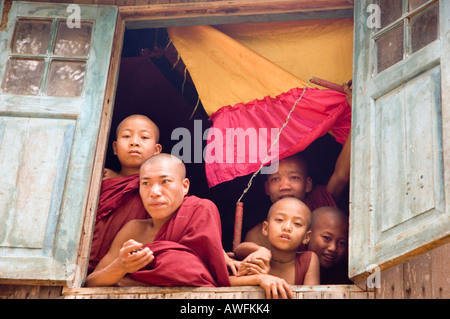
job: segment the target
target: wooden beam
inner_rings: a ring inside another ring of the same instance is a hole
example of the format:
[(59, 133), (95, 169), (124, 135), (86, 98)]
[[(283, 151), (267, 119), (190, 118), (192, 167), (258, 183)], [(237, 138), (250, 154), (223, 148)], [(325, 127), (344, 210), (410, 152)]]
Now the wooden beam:
[(325, 19), (353, 17), (353, 5), (346, 0), (321, 0), (311, 1), (307, 0), (293, 1), (280, 1), (266, 0), (262, 1), (252, 0), (243, 0), (241, 1), (222, 1), (187, 3), (146, 5), (140, 6), (121, 6), (119, 9), (119, 14), (127, 23), (127, 28), (150, 27), (158, 26), (162, 27), (182, 25), (203, 24), (218, 24), (269, 21), (295, 20), (308, 19)]

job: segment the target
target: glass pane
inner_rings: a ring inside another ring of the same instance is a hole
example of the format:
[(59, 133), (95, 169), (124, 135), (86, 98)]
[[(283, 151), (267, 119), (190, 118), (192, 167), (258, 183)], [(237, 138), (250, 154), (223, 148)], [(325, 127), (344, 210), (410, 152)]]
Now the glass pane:
[(403, 9), (402, 2), (401, 0), (388, 0), (390, 1), (382, 0), (377, 0), (376, 3), (380, 6), (381, 12), (381, 28), (383, 28), (401, 17), (403, 13)]
[(68, 28), (66, 21), (61, 21), (59, 24), (55, 43), (54, 54), (67, 57), (84, 57), (88, 55), (90, 47), (92, 27), (92, 23), (85, 22), (81, 23), (81, 28)]
[(12, 52), (18, 54), (45, 54), (47, 51), (50, 39), (51, 21), (41, 20), (42, 21), (37, 20), (33, 21), (29, 20), (19, 20), (17, 23), (13, 42), (12, 43)]
[(434, 41), (438, 39), (439, 31), (439, 7), (438, 2), (429, 8), (425, 10), (417, 15), (411, 18), (410, 24), (411, 28), (411, 37), (412, 51), (415, 52), (419, 50)]
[(47, 95), (55, 96), (74, 97), (80, 96), (82, 91), (85, 73), (85, 62), (75, 61), (69, 61), (53, 60), (50, 66), (47, 87)]
[(10, 59), (7, 65), (2, 87), (4, 93), (19, 94), (34, 95), (38, 93), (40, 86), (42, 74), (44, 66), (44, 60), (16, 59)]
[(403, 39), (404, 37), (403, 24), (395, 28), (387, 34), (382, 37), (376, 41), (377, 48), (378, 68), (378, 72), (380, 72), (402, 60), (403, 58)]
[(409, 3), (409, 10), (410, 12), (416, 9), (422, 5), (430, 1), (428, 0), (410, 0)]

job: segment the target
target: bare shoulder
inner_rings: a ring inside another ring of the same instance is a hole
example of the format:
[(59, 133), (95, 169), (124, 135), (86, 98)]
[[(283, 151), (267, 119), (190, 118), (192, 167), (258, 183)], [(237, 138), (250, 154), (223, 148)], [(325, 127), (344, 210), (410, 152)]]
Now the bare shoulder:
[(253, 242), (261, 246), (268, 248), (270, 247), (270, 244), (267, 237), (262, 234), (262, 227), (263, 223), (260, 223), (248, 231), (245, 237), (245, 241), (249, 242)]
[(131, 220), (122, 228), (120, 232), (121, 240), (125, 241), (129, 239), (133, 239), (144, 244), (149, 243), (153, 241), (156, 235), (157, 231), (154, 229), (153, 224), (151, 219), (134, 219), (136, 220)]
[(121, 176), (118, 173), (108, 168), (104, 168), (103, 175), (103, 180), (106, 179), (118, 177)]
[(125, 224), (121, 231), (128, 232), (144, 231), (153, 225), (152, 224), (151, 219), (133, 219), (135, 220), (131, 220)]

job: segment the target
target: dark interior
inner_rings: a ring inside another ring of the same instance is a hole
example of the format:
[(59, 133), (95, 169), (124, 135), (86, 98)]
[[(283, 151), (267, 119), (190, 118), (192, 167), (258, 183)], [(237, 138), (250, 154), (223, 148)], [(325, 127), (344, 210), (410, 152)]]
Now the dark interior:
[[(171, 140), (172, 130), (180, 127), (187, 128), (193, 137), (194, 120), (201, 121), (203, 131), (212, 125), (198, 98), (197, 93), (187, 71), (185, 76), (185, 68), (181, 60), (177, 61), (177, 54), (172, 45), (168, 45), (169, 39), (166, 29), (144, 29), (140, 30), (126, 30), (125, 34), (111, 129), (105, 166), (119, 171), (119, 163), (113, 154), (111, 145), (115, 138), (115, 131), (118, 124), (125, 117), (132, 114), (145, 114), (159, 126), (161, 134), (160, 142), (163, 147), (163, 152), (171, 153), (172, 148), (180, 140)], [(217, 206), (222, 217), (223, 244), (226, 251), (230, 251), (232, 246), (234, 223), (235, 204), (246, 187), (251, 175), (247, 175), (208, 189), (203, 163), (186, 163), (188, 177), (191, 182), (190, 194), (212, 200)], [(314, 184), (326, 184), (333, 171), (335, 162), (342, 147), (329, 133), (317, 140), (302, 152), (309, 161), (311, 174)], [(264, 219), (271, 204), (264, 190), (265, 176), (258, 175), (244, 198), (243, 238), (250, 228)], [(348, 202), (339, 205), (348, 212)], [(198, 101), (199, 104), (191, 119), (190, 118)], [(207, 143), (203, 140), (203, 148)]]

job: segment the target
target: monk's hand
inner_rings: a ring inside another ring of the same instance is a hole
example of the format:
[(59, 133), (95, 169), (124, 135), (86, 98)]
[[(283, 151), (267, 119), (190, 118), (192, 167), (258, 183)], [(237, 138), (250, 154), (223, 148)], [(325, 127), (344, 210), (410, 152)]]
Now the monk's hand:
[(236, 260), (229, 255), (235, 256), (233, 255), (235, 254), (226, 253), (224, 254), (225, 258), (225, 261), (227, 266), (234, 276), (236, 276), (238, 272), (238, 270), (241, 264), (241, 261)]
[(346, 95), (346, 99), (349, 105), (352, 106), (352, 90), (348, 83), (344, 83), (342, 86), (343, 90), (344, 91)]
[(135, 272), (148, 265), (154, 258), (153, 252), (147, 247), (143, 248), (143, 244), (131, 239), (125, 242), (120, 250), (119, 255), (119, 260), (123, 268), (127, 273), (131, 273)]
[(276, 299), (280, 298), (285, 299), (293, 299), (294, 297), (292, 290), (289, 284), (282, 278), (270, 275), (259, 275), (259, 285), (265, 290), (267, 299), (272, 299), (270, 298)]
[(270, 266), (271, 254), (270, 250), (264, 247), (260, 247), (259, 249), (252, 253), (247, 256), (242, 262), (239, 268), (238, 272), (238, 276), (248, 275), (263, 274), (268, 274), (270, 270)]

